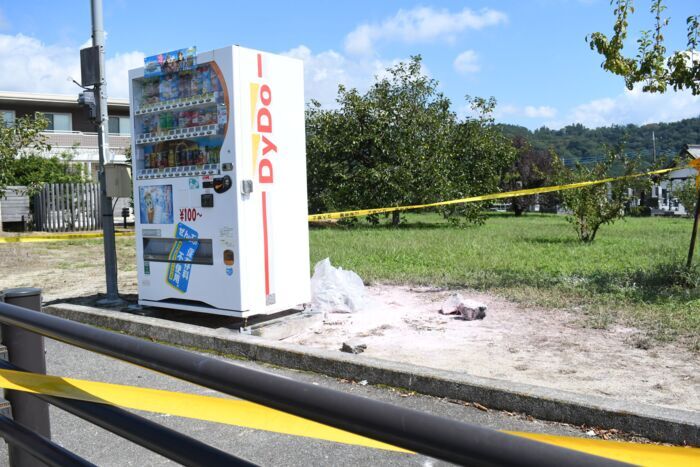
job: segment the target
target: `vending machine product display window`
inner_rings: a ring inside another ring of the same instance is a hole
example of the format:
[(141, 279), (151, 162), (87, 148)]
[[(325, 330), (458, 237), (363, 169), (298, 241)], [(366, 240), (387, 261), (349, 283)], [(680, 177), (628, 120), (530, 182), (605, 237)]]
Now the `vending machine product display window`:
[(304, 119), (303, 70), (300, 60), (233, 46), (197, 54), (193, 47), (146, 58), (144, 67), (130, 71), (132, 155), (136, 220), (139, 304), (243, 317), (277, 312), (309, 301), (309, 270)]

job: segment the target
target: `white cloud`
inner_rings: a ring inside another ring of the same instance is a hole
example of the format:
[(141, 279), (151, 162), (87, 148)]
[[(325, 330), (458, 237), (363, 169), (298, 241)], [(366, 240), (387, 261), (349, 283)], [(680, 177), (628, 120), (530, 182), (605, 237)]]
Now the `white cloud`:
[(7, 91), (40, 92), (57, 93), (77, 93), (75, 85), (68, 80), (69, 75), (79, 80), (80, 72), (78, 50), (63, 46), (45, 44), (37, 39), (22, 34), (12, 35), (0, 34), (0, 59), (4, 72), (0, 74), (0, 89)]
[(520, 113), (520, 108), (514, 105), (508, 104), (500, 105), (496, 106), (495, 115), (498, 117), (513, 115), (516, 115)]
[(108, 96), (118, 98), (128, 98), (129, 94), (128, 70), (144, 66), (144, 53), (137, 51), (132, 52), (120, 53), (106, 60), (105, 64)]
[(494, 115), (496, 118), (501, 119), (505, 117), (545, 118), (552, 118), (556, 116), (558, 110), (553, 107), (544, 105), (540, 106), (527, 105), (523, 107), (516, 106), (511, 104), (506, 104), (502, 105), (498, 105), (495, 110)]
[[(46, 93), (77, 94), (80, 90), (70, 79), (80, 80), (80, 69), (79, 48), (53, 44), (46, 44), (35, 38), (21, 34), (12, 35), (0, 34), (0, 62), (4, 71), (0, 75), (0, 90), (7, 91)], [(107, 88), (109, 97), (128, 97), (127, 69), (143, 65), (143, 54), (139, 52), (128, 52), (116, 55), (106, 60)]]
[(664, 94), (642, 92), (640, 85), (632, 90), (627, 90), (616, 96), (597, 99), (577, 106), (571, 109), (564, 118), (554, 121), (547, 122), (547, 126), (554, 128), (559, 128), (572, 123), (580, 123), (589, 128), (631, 123), (640, 125), (657, 122), (669, 122), (700, 116), (700, 96), (693, 96), (690, 91), (674, 92), (668, 92)]
[(477, 12), (466, 8), (461, 11), (452, 13), (445, 9), (438, 10), (428, 7), (420, 7), (409, 10), (400, 10), (393, 16), (378, 24), (362, 24), (345, 37), (345, 51), (352, 54), (373, 54), (375, 43), (381, 41), (398, 41), (410, 43), (441, 40), (450, 42), (454, 40), (457, 34), (467, 30), (479, 30), (485, 27), (496, 25), (507, 22), (508, 18), (505, 14), (499, 11), (490, 9), (483, 9)]
[(375, 76), (382, 76), (386, 67), (391, 65), (397, 61), (388, 62), (377, 59), (365, 59), (353, 60), (338, 52), (330, 50), (314, 54), (307, 46), (301, 45), (282, 54), (303, 60), (305, 73), (305, 100), (317, 99), (324, 107), (335, 107), (338, 85), (342, 84), (349, 88), (357, 88), (361, 91), (365, 90), (371, 83)]
[(555, 108), (548, 106), (526, 106), (524, 109), (524, 115), (529, 118), (553, 118), (557, 112)]
[(458, 55), (455, 59), (453, 63), (455, 70), (462, 74), (466, 74), (475, 73), (480, 71), (480, 65), (478, 62), (478, 56), (476, 52), (472, 50), (466, 50)]

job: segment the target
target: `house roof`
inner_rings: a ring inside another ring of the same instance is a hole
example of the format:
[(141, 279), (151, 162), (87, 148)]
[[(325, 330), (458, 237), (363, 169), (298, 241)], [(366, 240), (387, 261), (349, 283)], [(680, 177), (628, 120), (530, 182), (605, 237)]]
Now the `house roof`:
[(695, 159), (700, 159), (700, 144), (686, 144), (681, 153), (682, 156), (690, 156)]
[[(77, 93), (74, 95), (59, 94), (39, 93), (13, 92), (7, 91), (0, 91), (0, 103), (24, 104), (39, 103), (61, 104), (68, 105), (73, 104), (77, 106)], [(115, 108), (120, 108), (126, 110), (130, 107), (128, 99), (120, 99), (108, 98), (108, 106)]]

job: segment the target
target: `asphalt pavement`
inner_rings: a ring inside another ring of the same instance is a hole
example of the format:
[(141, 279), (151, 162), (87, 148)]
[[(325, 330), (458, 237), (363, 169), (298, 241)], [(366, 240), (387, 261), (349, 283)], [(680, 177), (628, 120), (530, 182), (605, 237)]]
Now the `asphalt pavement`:
[[(320, 465), (326, 466), (369, 465), (447, 465), (443, 462), (420, 455), (411, 455), (342, 444), (166, 415), (138, 412), (143, 416), (255, 463), (268, 466), (297, 466)], [(485, 409), (433, 397), (414, 394), (392, 388), (380, 387), (246, 361), (233, 359), (234, 363), (334, 389), (434, 414), (501, 430), (525, 431), (572, 436), (585, 436), (581, 429), (568, 425), (537, 420), (522, 415)], [(126, 363), (47, 339), (47, 373), (53, 375), (208, 395), (221, 395), (216, 392)], [(175, 465), (173, 462), (59, 409), (50, 407), (52, 440), (99, 466), (144, 466)], [(7, 465), (7, 451), (4, 445), (0, 447), (0, 464)]]

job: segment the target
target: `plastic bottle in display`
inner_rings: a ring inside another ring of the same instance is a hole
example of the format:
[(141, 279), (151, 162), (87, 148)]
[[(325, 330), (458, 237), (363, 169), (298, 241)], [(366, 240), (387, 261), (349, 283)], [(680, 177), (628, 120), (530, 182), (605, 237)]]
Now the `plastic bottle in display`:
[(211, 77), (211, 71), (209, 67), (203, 67), (201, 75), (202, 87), (202, 94), (208, 94), (212, 92)]
[(164, 101), (168, 100), (170, 92), (170, 86), (168, 82), (166, 77), (162, 77), (160, 78), (159, 87), (159, 101), (163, 102)]
[(179, 78), (177, 74), (172, 74), (174, 75), (170, 75), (171, 93), (170, 99), (178, 99), (179, 97)]

